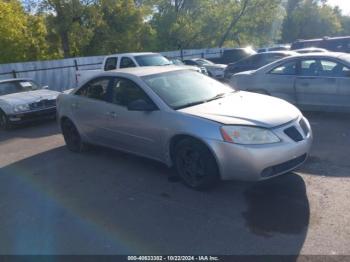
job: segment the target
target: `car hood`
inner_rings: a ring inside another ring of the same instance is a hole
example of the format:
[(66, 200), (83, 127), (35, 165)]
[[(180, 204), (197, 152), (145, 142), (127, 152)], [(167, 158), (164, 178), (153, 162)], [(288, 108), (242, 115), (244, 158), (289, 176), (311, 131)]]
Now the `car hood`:
[(2, 96), (0, 96), (0, 99), (6, 102), (11, 105), (15, 105), (26, 104), (35, 102), (46, 99), (50, 100), (55, 99), (56, 99), (60, 92), (43, 89), (39, 90), (32, 91), (16, 93)]
[(282, 125), (298, 118), (301, 114), (297, 108), (291, 104), (283, 100), (269, 96), (253, 93), (241, 91), (238, 91), (221, 99), (215, 100), (210, 102), (179, 110), (181, 112), (204, 118), (227, 125), (246, 125), (270, 128)]

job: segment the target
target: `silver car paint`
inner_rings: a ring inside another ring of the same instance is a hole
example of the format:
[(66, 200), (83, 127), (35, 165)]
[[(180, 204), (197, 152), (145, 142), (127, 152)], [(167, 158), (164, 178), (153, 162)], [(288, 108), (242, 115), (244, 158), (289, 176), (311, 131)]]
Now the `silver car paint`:
[[(312, 141), (312, 132), (300, 143), (296, 143), (281, 132), (281, 125), (294, 125), (303, 116), (298, 109), (284, 101), (275, 98), (242, 92), (238, 92), (231, 94), (227, 97), (204, 104), (176, 111), (168, 107), (146, 84), (140, 77), (144, 75), (172, 71), (181, 69), (173, 67), (159, 68), (135, 69), (102, 73), (98, 77), (104, 76), (125, 77), (135, 82), (145, 91), (158, 107), (160, 110), (149, 112), (141, 112), (129, 111), (116, 105), (74, 95), (74, 93), (60, 95), (58, 99), (58, 121), (66, 116), (74, 122), (83, 138), (86, 142), (105, 146), (157, 160), (171, 167), (172, 163), (170, 152), (171, 139), (184, 135), (194, 137), (206, 144), (216, 158), (220, 171), (222, 179), (261, 180), (260, 174), (262, 170), (271, 165), (282, 163), (309, 152)], [(276, 144), (253, 146), (245, 146), (224, 142), (219, 128), (226, 124), (238, 124), (267, 127), (280, 136), (281, 142)]]
[(257, 92), (265, 92), (269, 94), (283, 99), (291, 103), (296, 105), (301, 109), (305, 110), (328, 111), (337, 111), (350, 112), (350, 77), (333, 77), (323, 76), (313, 77), (294, 75), (274, 75), (268, 73), (273, 69), (285, 63), (302, 59), (325, 59), (330, 60), (344, 64), (350, 68), (350, 62), (341, 58), (346, 54), (338, 53), (330, 53), (311, 54), (299, 55), (295, 57), (290, 57), (274, 62), (257, 70), (239, 73), (232, 76), (230, 83), (233, 87), (243, 90)]

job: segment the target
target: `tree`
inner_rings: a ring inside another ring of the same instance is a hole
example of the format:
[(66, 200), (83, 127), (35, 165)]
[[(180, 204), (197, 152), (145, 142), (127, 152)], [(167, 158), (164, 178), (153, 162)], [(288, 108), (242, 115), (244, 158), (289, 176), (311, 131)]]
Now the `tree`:
[(48, 50), (48, 46), (46, 40), (47, 33), (43, 17), (39, 16), (30, 15), (25, 12), (20, 2), (16, 0), (12, 0), (8, 1), (0, 1), (0, 8), (0, 62), (4, 63), (9, 62), (24, 61), (40, 59), (46, 59), (50, 56)]
[(293, 7), (287, 10), (288, 14), (284, 22), (282, 37), (283, 42), (290, 42), (294, 41), (298, 39), (319, 38), (319, 37), (337, 35), (341, 30), (341, 23), (339, 17), (333, 8), (327, 5), (326, 6), (326, 1), (304, 0), (294, 1), (296, 0), (289, 0), (289, 6)]

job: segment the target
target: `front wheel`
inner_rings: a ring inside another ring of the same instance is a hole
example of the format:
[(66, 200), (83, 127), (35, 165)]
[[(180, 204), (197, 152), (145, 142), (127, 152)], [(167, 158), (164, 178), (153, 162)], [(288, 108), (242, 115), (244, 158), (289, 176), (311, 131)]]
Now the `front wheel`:
[(10, 129), (11, 126), (8, 119), (7, 115), (1, 110), (0, 111), (0, 130), (6, 130)]
[(184, 139), (177, 144), (175, 148), (175, 161), (176, 169), (179, 175), (182, 179), (185, 184), (190, 187), (196, 189), (201, 190), (210, 188), (215, 186), (219, 179), (219, 172), (216, 161), (214, 157), (207, 147), (201, 143), (195, 140), (191, 139)]
[(80, 135), (77, 129), (73, 123), (73, 122), (67, 119), (62, 122), (62, 133), (68, 149), (73, 152), (78, 153), (84, 151), (85, 147), (86, 147), (82, 140)]

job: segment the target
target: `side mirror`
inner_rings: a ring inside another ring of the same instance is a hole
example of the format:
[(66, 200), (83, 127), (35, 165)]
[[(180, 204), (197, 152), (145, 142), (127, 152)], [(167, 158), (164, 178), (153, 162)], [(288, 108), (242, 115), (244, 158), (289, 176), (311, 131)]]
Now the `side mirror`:
[(49, 86), (47, 85), (45, 86), (43, 86), (42, 89), (49, 89)]
[(139, 99), (134, 101), (130, 103), (129, 103), (128, 107), (127, 107), (129, 111), (154, 111), (158, 109), (153, 103), (148, 103), (144, 100), (143, 99)]

